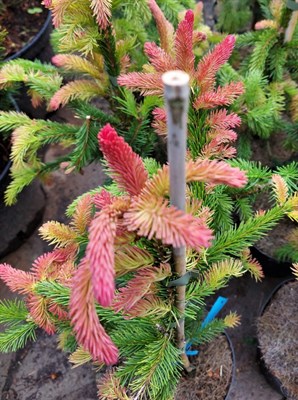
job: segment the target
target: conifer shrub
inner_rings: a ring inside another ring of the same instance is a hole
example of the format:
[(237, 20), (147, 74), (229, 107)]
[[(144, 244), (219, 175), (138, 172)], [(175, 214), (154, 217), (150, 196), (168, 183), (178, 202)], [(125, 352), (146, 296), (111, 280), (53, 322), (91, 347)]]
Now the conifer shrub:
[(244, 48), (248, 53), (242, 61), (240, 72), (246, 84), (246, 94), (243, 98), (243, 104), (247, 110), (247, 127), (252, 134), (264, 139), (268, 139), (272, 133), (282, 130), (287, 134), (284, 145), (293, 152), (297, 152), (298, 135), (297, 114), (298, 108), (297, 63), (298, 28), (298, 9), (294, 2), (282, 0), (259, 0), (264, 19), (256, 23), (254, 29), (238, 36), (236, 46), (240, 49)]
[[(7, 326), (0, 334), (0, 351), (15, 351), (36, 337), (37, 328), (42, 328), (49, 334), (59, 334), (59, 347), (70, 353), (70, 361), (76, 365), (92, 361), (99, 367), (111, 366), (99, 387), (99, 398), (130, 399), (138, 394), (153, 400), (168, 400), (172, 398), (183, 369), (188, 369), (186, 349), (179, 349), (176, 342), (177, 321), (184, 317), (186, 342), (198, 345), (213, 339), (227, 327), (237, 326), (239, 318), (234, 312), (203, 325), (206, 298), (227, 284), (230, 278), (249, 273), (257, 280), (262, 278), (262, 267), (250, 256), (249, 247), (269, 231), (285, 215), (297, 220), (298, 200), (295, 183), (296, 176), (286, 167), (280, 169), (278, 175), (255, 163), (235, 158), (236, 127), (240, 126), (240, 116), (227, 108), (243, 94), (244, 86), (241, 81), (233, 81), (220, 85), (217, 80), (218, 72), (228, 60), (234, 48), (235, 36), (229, 35), (201, 58), (195, 56), (193, 45), (205, 41), (205, 34), (194, 30), (195, 13), (187, 11), (175, 30), (155, 1), (150, 0), (149, 4), (156, 23), (160, 46), (153, 42), (145, 43), (145, 56), (148, 62), (141, 71), (125, 70), (108, 87), (116, 91), (111, 99), (121, 105), (123, 115), (129, 116), (127, 126), (117, 120), (120, 112), (107, 116), (107, 121), (94, 106), (65, 94), (74, 81), (70, 81), (46, 98), (51, 102), (75, 101), (76, 112), (83, 110), (89, 116), (84, 127), (88, 139), (92, 131), (92, 142), (80, 140), (80, 153), (66, 160), (70, 170), (78, 159), (81, 167), (95, 157), (88, 154), (91, 148), (94, 154), (102, 154), (110, 183), (84, 194), (68, 207), (69, 225), (50, 220), (41, 227), (40, 236), (56, 247), (51, 251), (38, 257), (28, 273), (4, 263), (0, 265), (0, 277), (11, 290), (24, 296), (24, 300), (0, 302), (0, 322)], [(147, 157), (140, 157), (130, 144), (129, 129), (137, 120), (138, 111), (150, 104), (152, 115), (145, 125), (152, 136), (153, 130), (166, 140), (166, 115), (163, 105), (162, 73), (174, 68), (184, 70), (190, 75), (191, 91), (188, 130), (188, 153), (186, 162), (187, 212), (176, 209), (169, 201), (169, 166)], [(19, 173), (43, 164), (34, 158), (42, 140), (61, 141), (57, 133), (58, 126), (63, 141), (76, 135), (76, 128), (47, 121), (31, 121), (26, 115), (10, 113), (10, 126), (16, 128), (14, 135), (14, 161)], [(176, 301), (176, 276), (173, 264), (172, 247), (187, 246), (187, 277), (184, 315), (180, 315)], [(252, 212), (249, 200), (265, 187), (271, 188), (274, 204), (268, 211)], [(46, 82), (47, 71), (58, 77), (56, 67), (39, 65), (38, 81)], [(235, 224), (233, 218), (235, 210), (241, 215), (241, 223)], [(34, 77), (38, 72), (31, 72), (29, 65), (26, 76)], [(16, 74), (20, 65), (9, 64)], [(138, 103), (132, 91), (143, 97)], [(64, 67), (69, 56), (61, 55), (62, 59)], [(97, 85), (97, 79), (87, 78), (93, 85)], [(18, 188), (16, 174), (13, 186)], [(32, 135), (32, 126), (37, 134)]]
[(249, 30), (252, 23), (253, 17), (253, 7), (255, 6), (254, 1), (250, 0), (218, 0), (217, 4), (216, 11), (217, 20), (216, 27), (219, 31), (227, 33), (235, 33), (242, 32), (246, 30)]
[[(185, 318), (186, 341), (198, 345), (212, 339), (226, 328), (236, 326), (240, 319), (234, 312), (203, 326), (206, 298), (228, 283), (230, 278), (239, 277), (248, 272), (258, 281), (262, 276), (261, 265), (250, 256), (249, 247), (268, 232), (285, 215), (297, 220), (298, 199), (295, 184), (296, 175), (290, 175), (287, 168), (280, 169), (277, 175), (255, 163), (234, 158), (235, 152), (233, 144), (238, 136), (233, 129), (240, 125), (240, 117), (226, 108), (243, 93), (243, 82), (231, 82), (221, 86), (215, 81), (218, 71), (231, 55), (235, 41), (234, 36), (228, 36), (197, 62), (193, 49), (193, 42), (205, 40), (204, 35), (193, 31), (194, 17), (192, 11), (187, 12), (175, 31), (155, 2), (151, 0), (151, 8), (156, 21), (160, 38), (160, 47), (152, 41), (144, 46), (149, 62), (141, 72), (127, 72), (119, 76), (118, 83), (129, 100), (134, 98), (129, 90), (137, 90), (143, 97), (143, 104), (153, 98), (161, 100), (154, 104), (152, 127), (160, 135), (166, 137), (166, 114), (162, 105), (162, 73), (173, 68), (180, 68), (190, 74), (191, 90), (188, 130), (188, 154), (186, 162), (187, 197), (187, 212), (180, 211), (169, 203), (169, 166), (160, 164), (152, 158), (141, 158), (111, 124), (106, 124), (96, 136), (111, 183), (82, 195), (68, 207), (69, 225), (53, 221), (45, 223), (40, 230), (41, 236), (55, 246), (54, 250), (39, 257), (27, 273), (6, 264), (0, 265), (0, 277), (12, 290), (25, 296), (25, 302), (2, 302), (0, 306), (0, 321), (8, 327), (0, 336), (0, 351), (14, 351), (23, 346), (30, 338), (35, 339), (38, 326), (50, 334), (59, 333), (59, 347), (71, 353), (70, 359), (76, 366), (91, 361), (98, 366), (111, 365), (99, 387), (99, 398), (129, 399), (139, 394), (153, 400), (167, 400), (173, 398), (182, 370), (188, 366), (187, 354), (176, 346), (176, 331), (178, 318)], [(187, 246), (186, 310), (184, 315), (179, 314), (175, 298), (175, 275), (172, 252), (172, 246)], [(271, 187), (274, 204), (269, 210), (252, 213), (249, 199), (265, 187)], [(242, 216), (240, 224), (234, 224), (233, 213), (236, 209)]]
[[(154, 159), (141, 159), (115, 130), (109, 123), (98, 133), (98, 139), (112, 183), (102, 188), (97, 188), (79, 197), (68, 207), (69, 225), (50, 220), (40, 228), (40, 235), (55, 247), (51, 252), (39, 256), (28, 273), (4, 263), (0, 265), (0, 277), (11, 290), (24, 296), (24, 300), (0, 302), (0, 322), (7, 326), (0, 336), (0, 350), (5, 352), (14, 351), (25, 345), (29, 339), (36, 339), (36, 330), (41, 327), (49, 334), (59, 334), (59, 347), (70, 353), (70, 360), (75, 366), (92, 361), (97, 367), (110, 366), (99, 386), (99, 398), (130, 399), (139, 394), (153, 400), (167, 400), (173, 398), (175, 389), (187, 360), (185, 349), (181, 352), (176, 345), (176, 328), (178, 319), (184, 317), (187, 342), (198, 345), (213, 339), (227, 327), (237, 326), (239, 318), (234, 312), (203, 325), (206, 298), (228, 283), (232, 277), (239, 277), (248, 272), (258, 281), (262, 276), (261, 265), (250, 256), (248, 247), (261, 237), (285, 214), (297, 219), (297, 195), (285, 194), (285, 181), (280, 177), (272, 179), (276, 204), (271, 210), (258, 213), (239, 225), (222, 228), (215, 224), (213, 204), (219, 188), (230, 187), (236, 192), (253, 181), (241, 169), (219, 159), (190, 158), (186, 161), (187, 197), (187, 212), (182, 212), (169, 203), (169, 165), (160, 166)], [(186, 284), (186, 315), (180, 316), (175, 301), (175, 273), (173, 267), (172, 246), (187, 246), (187, 268), (189, 280)]]
[[(144, 41), (157, 39), (157, 32), (147, 0), (131, 1), (125, 3), (106, 1), (101, 2), (86, 0), (82, 1), (45, 1), (45, 6), (52, 10), (53, 22), (56, 28), (52, 39), (58, 53), (53, 59), (53, 65), (19, 59), (5, 64), (0, 73), (0, 84), (3, 89), (25, 83), (34, 106), (46, 103), (49, 112), (67, 104), (82, 121), (80, 126), (53, 122), (49, 120), (33, 120), (22, 113), (0, 113), (0, 128), (5, 136), (13, 129), (12, 141), (13, 145), (11, 156), (13, 163), (11, 174), (13, 180), (6, 193), (6, 204), (15, 203), (17, 194), (36, 177), (42, 177), (62, 164), (67, 167), (67, 171), (78, 170), (101, 157), (97, 147), (96, 136), (100, 127), (109, 122), (116, 126), (136, 151), (144, 156), (152, 154), (157, 139), (150, 126), (152, 108), (161, 101), (157, 98), (152, 98), (142, 101), (119, 88), (117, 78), (121, 72), (140, 68), (144, 61), (143, 47)], [(193, 0), (169, 0), (158, 2), (175, 26), (178, 22), (178, 13), (189, 7), (195, 6)], [(60, 143), (69, 149), (66, 155), (49, 163), (44, 163), (38, 150), (51, 143)], [(108, 101), (110, 112), (105, 112), (90, 101), (102, 98)]]

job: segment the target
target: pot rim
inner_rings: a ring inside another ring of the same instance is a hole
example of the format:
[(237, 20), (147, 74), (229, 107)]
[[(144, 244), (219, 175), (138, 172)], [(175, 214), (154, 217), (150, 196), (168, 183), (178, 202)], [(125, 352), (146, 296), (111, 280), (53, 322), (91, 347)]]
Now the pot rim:
[(38, 41), (45, 35), (49, 27), (52, 23), (52, 16), (50, 10), (47, 15), (46, 19), (43, 25), (37, 34), (23, 47), (18, 51), (10, 56), (4, 59), (4, 63), (15, 59), (20, 58), (31, 48), (33, 48)]
[(234, 347), (231, 339), (228, 333), (226, 332), (224, 332), (224, 336), (225, 335), (229, 345), (231, 353), (232, 359), (232, 364), (231, 379), (227, 393), (225, 397), (225, 400), (229, 400), (229, 398), (230, 394), (235, 382), (236, 364), (236, 360)]
[[(9, 160), (4, 168), (0, 174), (0, 185), (2, 182), (6, 177), (11, 167), (13, 161)], [(13, 96), (9, 94), (8, 97), (15, 111), (20, 112), (20, 109), (17, 102)]]
[(284, 277), (285, 278), (292, 275), (291, 268), (293, 264), (289, 261), (279, 261), (275, 258), (270, 256), (265, 252), (261, 250), (255, 245), (250, 247), (251, 253), (260, 263), (264, 272), (265, 276), (280, 277), (280, 278)]

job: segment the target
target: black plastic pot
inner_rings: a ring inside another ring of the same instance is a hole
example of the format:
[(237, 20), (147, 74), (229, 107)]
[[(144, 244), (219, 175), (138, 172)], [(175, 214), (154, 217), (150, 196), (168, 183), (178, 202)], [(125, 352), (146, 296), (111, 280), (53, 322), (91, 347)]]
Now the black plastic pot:
[[(26, 239), (30, 236), (41, 222), (45, 208), (45, 194), (41, 185), (39, 182), (33, 182), (30, 186), (25, 188), (19, 196), (17, 203), (12, 206), (5, 206), (3, 200), (5, 191), (10, 181), (9, 173), (12, 162), (8, 161), (0, 175), (0, 219), (1, 223), (0, 236), (0, 258), (15, 250), (23, 244)], [(11, 96), (10, 100), (15, 111), (20, 111), (17, 102)]]
[(3, 184), (3, 183), (6, 179), (8, 175), (11, 165), (12, 164), (11, 161), (9, 161), (1, 172), (0, 175), (0, 189)]
[[(3, 188), (6, 186), (6, 182), (8, 178), (8, 175), (12, 162), (9, 160), (6, 165), (0, 173), (0, 194), (1, 196), (0, 201), (2, 197)], [(17, 102), (16, 101), (12, 96), (8, 96), (10, 104), (11, 102), (12, 107), (16, 112), (20, 112), (20, 109)]]
[(233, 386), (235, 381), (236, 367), (236, 360), (234, 348), (231, 340), (229, 335), (225, 332), (225, 335), (229, 345), (232, 357), (232, 372), (230, 385), (228, 391), (226, 395), (225, 400), (229, 400), (229, 397)]
[(44, 191), (40, 183), (36, 181), (22, 191), (18, 197), (17, 203), (12, 206), (5, 206), (5, 205), (2, 199), (7, 186), (11, 178), (7, 176), (2, 181), (0, 185), (0, 194), (1, 198), (0, 203), (0, 219), (1, 223), (0, 238), (0, 259), (19, 248), (24, 243), (26, 239), (30, 237), (37, 227), (41, 224), (46, 204), (46, 199)]
[(256, 247), (251, 247), (250, 250), (253, 257), (257, 259), (260, 263), (264, 272), (265, 276), (276, 277), (286, 277), (291, 276), (292, 272), (291, 271), (292, 263), (284, 261), (284, 262), (279, 261), (268, 255)]
[[(286, 398), (289, 397), (289, 393), (287, 391), (283, 386), (281, 381), (271, 372), (264, 361), (258, 338), (257, 339), (257, 361), (259, 365), (260, 369), (262, 373), (265, 377), (268, 383), (277, 391)], [(263, 315), (266, 309), (269, 305), (275, 295), (281, 287), (288, 283), (295, 281), (292, 277), (291, 279), (287, 279), (278, 284), (273, 290), (263, 305), (260, 312), (259, 317)]]
[(44, 48), (49, 42), (49, 36), (52, 29), (52, 20), (51, 13), (49, 12), (45, 21), (42, 27), (32, 40), (26, 44), (23, 48), (14, 54), (4, 59), (4, 61), (8, 61), (13, 60), (17, 58), (33, 59), (38, 58), (38, 56)]

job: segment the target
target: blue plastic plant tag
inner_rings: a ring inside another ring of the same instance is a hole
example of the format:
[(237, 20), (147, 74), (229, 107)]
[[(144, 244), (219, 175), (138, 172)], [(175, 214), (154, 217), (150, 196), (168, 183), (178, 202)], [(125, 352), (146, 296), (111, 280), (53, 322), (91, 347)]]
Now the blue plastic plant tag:
[(205, 327), (208, 323), (212, 321), (225, 305), (227, 303), (228, 299), (221, 296), (219, 296), (213, 305), (202, 324), (202, 327)]
[[(213, 320), (225, 305), (227, 303), (228, 299), (221, 296), (219, 296), (213, 305), (211, 309), (204, 320), (201, 326), (204, 328), (205, 326)], [(190, 340), (188, 343), (187, 341), (185, 348), (185, 352), (187, 356), (193, 356), (198, 354), (200, 352), (197, 350), (191, 350), (191, 346), (192, 344)]]
[(187, 356), (194, 356), (198, 354), (200, 352), (197, 350), (188, 350), (185, 352)]

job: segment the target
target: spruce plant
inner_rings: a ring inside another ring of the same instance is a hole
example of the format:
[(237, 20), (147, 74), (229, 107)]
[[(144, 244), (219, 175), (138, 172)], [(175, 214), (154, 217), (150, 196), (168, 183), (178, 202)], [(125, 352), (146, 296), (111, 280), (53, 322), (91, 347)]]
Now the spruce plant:
[(252, 46), (252, 51), (250, 56), (245, 63), (250, 70), (259, 70), (274, 81), (282, 81), (285, 75), (289, 75), (297, 79), (297, 38), (298, 30), (297, 25), (298, 13), (297, 6), (294, 1), (276, 0), (259, 0), (264, 19), (255, 23), (255, 30), (240, 35), (238, 41), (238, 46)]
[[(158, 37), (147, 0), (122, 2), (118, 1), (85, 1), (45, 1), (45, 6), (51, 10), (55, 29), (53, 36), (54, 47), (58, 53), (53, 59), (53, 65), (19, 59), (6, 63), (0, 73), (0, 86), (4, 88), (25, 84), (34, 107), (46, 103), (49, 112), (67, 104), (81, 121), (80, 126), (30, 118), (22, 113), (0, 113), (0, 128), (5, 136), (13, 129), (11, 158), (13, 163), (11, 172), (12, 180), (5, 197), (6, 204), (15, 203), (17, 194), (36, 177), (42, 177), (62, 164), (68, 172), (80, 169), (101, 157), (96, 144), (96, 136), (100, 127), (109, 122), (116, 126), (138, 153), (144, 156), (152, 154), (157, 139), (150, 125), (152, 108), (160, 101), (156, 97), (142, 101), (120, 89), (117, 83), (117, 78), (121, 72), (133, 69), (138, 70), (144, 61), (143, 45), (146, 40), (153, 40)], [(178, 24), (178, 14), (186, 7), (194, 7), (194, 0), (160, 0), (159, 4), (174, 25)], [(69, 149), (66, 155), (49, 163), (44, 163), (40, 156), (39, 150), (51, 143), (60, 143)], [(107, 112), (101, 109), (102, 102), (108, 102)]]
[[(151, 0), (150, 4), (156, 21), (160, 38), (160, 47), (154, 43), (145, 44), (145, 50), (150, 62), (142, 72), (130, 72), (119, 76), (118, 83), (122, 86), (136, 90), (144, 96), (144, 101), (158, 95), (162, 106), (162, 74), (175, 67), (189, 73), (191, 90), (188, 120), (188, 152), (185, 164), (187, 188), (186, 213), (169, 203), (169, 164), (161, 165), (152, 158), (141, 158), (110, 123), (106, 125), (97, 134), (100, 148), (111, 183), (82, 195), (68, 207), (67, 214), (71, 219), (69, 225), (53, 221), (45, 223), (40, 230), (41, 236), (56, 248), (40, 257), (34, 263), (29, 273), (5, 264), (0, 265), (0, 277), (12, 290), (25, 296), (25, 301), (5, 301), (0, 304), (0, 321), (8, 327), (0, 336), (0, 351), (14, 351), (23, 346), (30, 338), (35, 339), (38, 326), (50, 334), (57, 332), (59, 336), (59, 347), (71, 353), (70, 359), (76, 366), (92, 360), (98, 366), (111, 365), (99, 386), (99, 399), (132, 399), (136, 396), (154, 400), (172, 400), (183, 369), (189, 369), (187, 353), (176, 344), (176, 330), (179, 319), (185, 318), (185, 335), (187, 343), (198, 345), (212, 339), (226, 328), (236, 326), (240, 319), (234, 312), (203, 325), (206, 298), (225, 286), (231, 277), (239, 277), (248, 272), (258, 281), (262, 276), (261, 265), (250, 256), (249, 247), (267, 233), (285, 214), (297, 220), (298, 197), (295, 193), (295, 176), (289, 176), (287, 168), (281, 169), (278, 176), (254, 163), (234, 158), (235, 150), (232, 145), (238, 136), (234, 130), (240, 123), (239, 116), (225, 108), (243, 92), (243, 83), (234, 82), (219, 87), (216, 81), (217, 72), (230, 56), (236, 38), (229, 36), (198, 62), (193, 51), (193, 43), (204, 39), (204, 35), (194, 32), (194, 16), (191, 10), (187, 12), (175, 31), (155, 1)], [(177, 276), (175, 272), (172, 247), (186, 246), (186, 267), (188, 280), (184, 282), (186, 299), (184, 316), (179, 311), (176, 301)], [(248, 199), (264, 187), (270, 187), (275, 201), (274, 206), (267, 211), (251, 212)], [(153, 128), (161, 135), (167, 136), (165, 108), (160, 107), (154, 110)], [(234, 224), (233, 213), (237, 208), (244, 215), (240, 224)]]
[[(246, 83), (246, 92), (241, 106), (247, 108), (247, 126), (249, 131), (263, 139), (268, 139), (273, 132), (285, 131), (287, 135), (284, 145), (295, 153), (298, 148), (298, 134), (297, 116), (298, 109), (297, 62), (298, 27), (298, 12), (297, 5), (294, 1), (278, 0), (259, 0), (260, 6), (265, 19), (258, 21), (255, 25), (255, 29), (239, 35), (237, 39), (238, 49), (245, 48), (246, 55), (239, 71)], [(243, 143), (243, 154), (245, 154), (245, 139), (242, 135)]]
[[(297, 102), (297, 18), (297, 6), (291, 1), (277, 0), (279, 1), (261, 0), (257, 2), (247, 2), (232, 0), (219, 1), (219, 22), (217, 26), (222, 32), (233, 33), (237, 32), (236, 24), (243, 28), (241, 21), (250, 7), (259, 8), (265, 19), (257, 22), (253, 29), (247, 29), (246, 33), (237, 35), (236, 49), (230, 62), (219, 71), (218, 78), (220, 85), (234, 81), (241, 81), (244, 85), (245, 91), (231, 107), (241, 117), (242, 121), (237, 147), (239, 157), (249, 159), (252, 155), (251, 144), (255, 137), (259, 138), (264, 142), (269, 140), (272, 134), (282, 131), (286, 133), (283, 146), (294, 153), (298, 150)], [(214, 32), (210, 40), (218, 41), (218, 34)], [(235, 9), (241, 7), (241, 12), (231, 13), (231, 8)]]
[(216, 9), (216, 13), (218, 17), (216, 27), (219, 31), (227, 33), (235, 33), (242, 32), (245, 30), (249, 30), (251, 26), (253, 18), (253, 14), (252, 9), (255, 5), (253, 0), (218, 0)]
[[(69, 207), (67, 213), (72, 218), (68, 225), (53, 221), (45, 223), (40, 230), (41, 236), (55, 246), (54, 250), (39, 257), (28, 272), (16, 269), (7, 264), (0, 264), (0, 276), (10, 289), (25, 296), (25, 300), (2, 301), (0, 305), (0, 321), (8, 327), (0, 335), (0, 351), (14, 351), (25, 345), (28, 339), (36, 339), (36, 330), (41, 327), (49, 334), (59, 334), (59, 347), (70, 353), (70, 359), (76, 366), (92, 360), (98, 367), (111, 364), (99, 386), (99, 399), (132, 399), (138, 394), (147, 399), (171, 400), (184, 366), (188, 366), (186, 354), (176, 346), (176, 325), (180, 316), (175, 300), (176, 277), (173, 267), (172, 246), (187, 246), (186, 264), (189, 280), (186, 284), (185, 332), (187, 342), (198, 345), (212, 339), (226, 328), (238, 325), (239, 317), (233, 312), (222, 319), (215, 319), (206, 325), (202, 326), (205, 310), (205, 299), (222, 287), (233, 277), (239, 277), (248, 272), (257, 280), (262, 277), (261, 267), (249, 254), (248, 246), (261, 237), (274, 225), (280, 216), (287, 214), (294, 216), (294, 210), (297, 206), (297, 196), (284, 197), (280, 180), (276, 179), (274, 192), (279, 202), (270, 210), (256, 215), (237, 227), (233, 225), (228, 229), (212, 229), (213, 209), (207, 205), (206, 198), (216, 198), (216, 188), (230, 186), (236, 191), (247, 183), (246, 173), (237, 167), (231, 167), (226, 161), (197, 158), (186, 161), (187, 199), (187, 213), (169, 204), (169, 165), (160, 166), (152, 159), (142, 160), (108, 123), (99, 133), (98, 139), (112, 182), (109, 186), (98, 188), (81, 196)], [(193, 184), (199, 185), (204, 195), (200, 196)]]
[(287, 242), (287, 243), (280, 247), (276, 249), (275, 254), (278, 260), (282, 261), (293, 262), (297, 263), (298, 261), (298, 228), (296, 227), (289, 232), (288, 231)]

